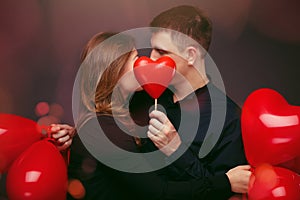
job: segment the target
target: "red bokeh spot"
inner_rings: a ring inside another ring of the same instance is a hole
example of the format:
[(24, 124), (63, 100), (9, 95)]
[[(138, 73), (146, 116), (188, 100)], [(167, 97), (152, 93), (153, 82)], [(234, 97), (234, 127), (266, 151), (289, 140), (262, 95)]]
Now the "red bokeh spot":
[(48, 114), (50, 109), (49, 106), (50, 105), (46, 102), (40, 102), (36, 105), (35, 110), (35, 112), (37, 116), (43, 116)]

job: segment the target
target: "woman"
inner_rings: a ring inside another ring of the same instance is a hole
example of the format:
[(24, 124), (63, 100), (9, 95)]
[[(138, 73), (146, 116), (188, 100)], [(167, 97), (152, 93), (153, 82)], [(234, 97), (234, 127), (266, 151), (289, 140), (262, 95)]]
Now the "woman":
[[(215, 194), (222, 193), (225, 199), (232, 194), (229, 187), (225, 191), (215, 184), (214, 177), (205, 177), (189, 181), (167, 181), (167, 175), (164, 168), (160, 170), (150, 170), (155, 168), (151, 162), (142, 162), (139, 156), (143, 150), (143, 144), (135, 125), (131, 119), (128, 110), (128, 100), (134, 91), (140, 89), (132, 73), (133, 64), (138, 55), (134, 47), (134, 42), (129, 36), (112, 33), (98, 33), (89, 41), (82, 54), (82, 65), (76, 80), (73, 93), (73, 109), (75, 122), (78, 133), (73, 140), (69, 167), (68, 171), (70, 183), (77, 181), (78, 185), (69, 187), (68, 199), (103, 199), (107, 200), (128, 199), (201, 199), (213, 198)], [(240, 170), (233, 168), (230, 173), (237, 175)], [(231, 176), (236, 182), (239, 178), (235, 176)]]

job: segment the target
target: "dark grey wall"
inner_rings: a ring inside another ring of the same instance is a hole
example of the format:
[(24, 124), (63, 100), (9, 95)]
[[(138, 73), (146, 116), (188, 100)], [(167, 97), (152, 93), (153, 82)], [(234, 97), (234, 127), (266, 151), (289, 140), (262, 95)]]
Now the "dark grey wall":
[(51, 103), (57, 103), (63, 106), (65, 113), (62, 120), (72, 123), (70, 106), (72, 83), (78, 66), (80, 51), (87, 40), (96, 32), (109, 30), (120, 31), (140, 27), (147, 26), (152, 17), (164, 10), (179, 4), (191, 4), (203, 7), (212, 18), (214, 25), (213, 41), (210, 50), (210, 54), (219, 68), (223, 78), (228, 94), (241, 105), (252, 90), (264, 87), (269, 87), (275, 89), (284, 95), (288, 101), (294, 104), (300, 104), (300, 99), (298, 79), (299, 71), (299, 46), (300, 42), (299, 17), (296, 10), (299, 6), (298, 0), (288, 0), (267, 1), (249, 0), (242, 1), (236, 0), (144, 0), (50, 0), (30, 0), (25, 2), (14, 0), (1, 1), (0, 12), (1, 41), (0, 60), (1, 67), (0, 92), (0, 112), (9, 112), (32, 118), (36, 117), (34, 113), (35, 105), (42, 100)]

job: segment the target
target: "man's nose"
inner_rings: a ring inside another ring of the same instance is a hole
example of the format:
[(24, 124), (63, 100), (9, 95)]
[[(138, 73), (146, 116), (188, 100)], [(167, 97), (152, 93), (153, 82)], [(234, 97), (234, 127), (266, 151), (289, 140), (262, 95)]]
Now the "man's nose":
[(154, 51), (156, 50), (152, 50), (150, 55), (150, 59), (154, 60), (154, 61), (158, 59), (158, 56), (156, 52)]

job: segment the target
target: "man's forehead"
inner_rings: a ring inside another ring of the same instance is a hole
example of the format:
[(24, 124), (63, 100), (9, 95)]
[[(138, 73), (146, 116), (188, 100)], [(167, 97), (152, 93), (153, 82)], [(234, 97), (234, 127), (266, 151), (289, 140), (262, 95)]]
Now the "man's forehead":
[(156, 32), (152, 33), (151, 42), (151, 44), (152, 48), (156, 48), (160, 49), (167, 50), (171, 48), (172, 50), (175, 47), (171, 38), (171, 34), (169, 32), (165, 31), (158, 31), (160, 32)]

